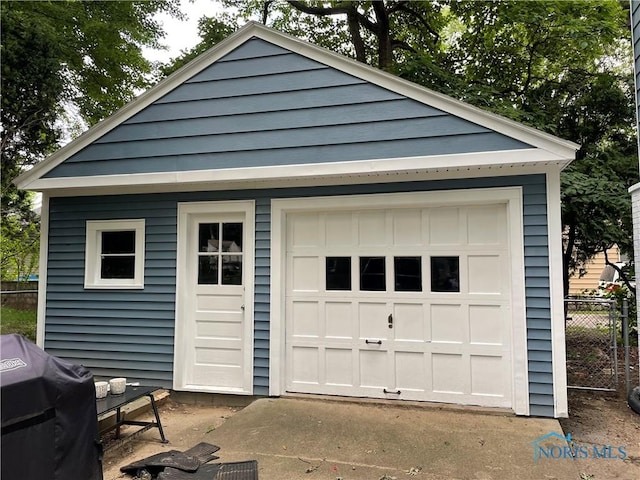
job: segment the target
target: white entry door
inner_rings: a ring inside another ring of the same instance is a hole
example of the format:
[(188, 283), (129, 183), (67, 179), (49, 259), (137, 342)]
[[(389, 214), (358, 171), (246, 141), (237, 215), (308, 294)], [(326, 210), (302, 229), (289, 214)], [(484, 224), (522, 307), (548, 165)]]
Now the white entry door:
[(286, 220), (286, 390), (296, 392), (458, 403), (505, 407), (512, 407), (512, 383), (511, 266), (506, 203), (478, 205), (454, 205), (410, 208), (315, 211), (288, 214)]
[(251, 394), (252, 390), (253, 270), (254, 239), (253, 226), (253, 204), (246, 202), (217, 202), (201, 204), (185, 204), (179, 206), (178, 305), (175, 357), (175, 388), (180, 390), (237, 393)]

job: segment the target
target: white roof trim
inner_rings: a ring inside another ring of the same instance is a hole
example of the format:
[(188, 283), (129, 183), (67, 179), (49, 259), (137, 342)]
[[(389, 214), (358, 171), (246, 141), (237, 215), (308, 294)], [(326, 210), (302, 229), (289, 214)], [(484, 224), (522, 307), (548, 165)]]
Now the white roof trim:
[(37, 190), (43, 187), (41, 177), (69, 158), (119, 125), (244, 43), (254, 37), (261, 39), (402, 95), (490, 129), (561, 157), (567, 164), (574, 159), (578, 145), (462, 102), (325, 49), (266, 27), (255, 22), (251, 22), (147, 91), (106, 119), (95, 125), (71, 142), (14, 180), (18, 188)]
[(41, 178), (33, 181), (31, 186), (34, 190), (51, 192), (67, 189), (89, 189), (94, 192), (98, 189), (129, 187), (134, 190), (145, 191), (150, 187), (157, 191), (166, 189), (174, 191), (173, 186), (196, 187), (206, 185), (210, 190), (213, 183), (222, 188), (228, 188), (232, 185), (244, 185), (254, 189), (259, 181), (269, 183), (285, 181), (289, 184), (298, 182), (319, 181), (333, 179), (355, 178), (359, 176), (373, 176), (418, 173), (428, 174), (460, 172), (468, 172), (469, 176), (496, 175), (498, 170), (502, 174), (518, 174), (522, 168), (535, 167), (540, 171), (546, 171), (550, 168), (562, 168), (568, 162), (557, 155), (534, 148), (519, 150), (398, 158), (357, 161), (239, 168), (148, 173), (52, 178)]

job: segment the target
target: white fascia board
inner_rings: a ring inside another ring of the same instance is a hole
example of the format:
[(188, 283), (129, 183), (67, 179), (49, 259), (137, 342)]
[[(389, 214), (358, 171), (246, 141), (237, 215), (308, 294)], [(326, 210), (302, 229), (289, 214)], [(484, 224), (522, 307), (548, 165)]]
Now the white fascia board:
[(335, 53), (296, 38), (268, 28), (254, 22), (251, 22), (147, 91), (106, 119), (96, 125), (40, 163), (14, 180), (19, 189), (34, 189), (30, 184), (84, 148), (212, 64), (219, 59), (250, 39), (256, 37), (402, 95), (490, 129), (561, 157), (567, 164), (575, 158), (575, 152), (579, 149), (579, 145), (559, 138), (473, 106)]
[(223, 191), (252, 190), (282, 188), (303, 188), (345, 185), (360, 185), (376, 183), (392, 183), (497, 177), (521, 175), (546, 174), (549, 167), (547, 163), (522, 167), (478, 168), (473, 169), (469, 168), (443, 169), (436, 171), (415, 171), (388, 173), (368, 173), (346, 176), (291, 178), (281, 178), (270, 180), (253, 180), (229, 182), (204, 182), (184, 184), (144, 185), (140, 186), (132, 185), (125, 185), (113, 187), (95, 187), (52, 189), (47, 191), (50, 197), (74, 197), (104, 195), (145, 194), (208, 191)]
[(272, 181), (284, 179), (290, 182), (293, 180), (316, 179), (382, 174), (397, 174), (409, 172), (453, 172), (459, 170), (470, 173), (479, 170), (512, 170), (533, 165), (566, 165), (566, 160), (554, 154), (538, 149), (517, 150), (490, 152), (476, 152), (459, 154), (323, 163), (189, 171), (71, 177), (37, 179), (25, 185), (26, 190), (45, 191), (75, 189), (90, 189), (116, 187), (183, 186), (194, 185), (206, 183), (219, 185), (223, 188), (227, 188), (229, 182), (242, 183)]

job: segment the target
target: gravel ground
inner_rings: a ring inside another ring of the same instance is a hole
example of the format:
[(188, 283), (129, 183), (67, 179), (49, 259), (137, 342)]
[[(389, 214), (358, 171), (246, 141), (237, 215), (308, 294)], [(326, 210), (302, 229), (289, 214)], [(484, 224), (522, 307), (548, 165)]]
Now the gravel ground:
[(575, 460), (578, 464), (582, 480), (597, 480), (616, 479), (635, 480), (640, 479), (640, 415), (632, 411), (623, 397), (613, 394), (575, 390), (569, 390), (569, 418), (559, 420), (565, 434), (571, 434), (575, 444), (586, 446), (591, 451), (594, 446), (600, 448), (605, 445), (611, 445), (615, 449), (619, 446), (624, 447), (627, 455), (626, 459), (581, 458)]

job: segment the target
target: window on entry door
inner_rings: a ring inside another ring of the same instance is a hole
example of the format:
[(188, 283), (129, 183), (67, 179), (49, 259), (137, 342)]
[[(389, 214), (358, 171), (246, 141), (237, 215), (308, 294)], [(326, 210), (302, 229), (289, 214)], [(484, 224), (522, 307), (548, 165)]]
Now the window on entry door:
[(217, 222), (215, 223), (200, 223), (198, 231), (198, 285), (242, 285), (243, 245), (243, 224), (236, 222)]

